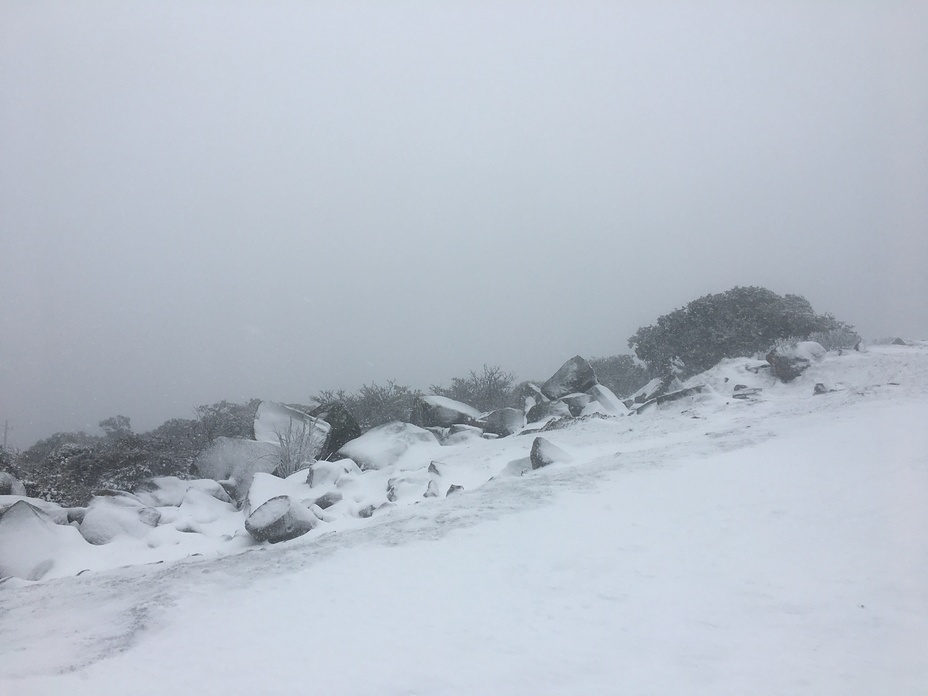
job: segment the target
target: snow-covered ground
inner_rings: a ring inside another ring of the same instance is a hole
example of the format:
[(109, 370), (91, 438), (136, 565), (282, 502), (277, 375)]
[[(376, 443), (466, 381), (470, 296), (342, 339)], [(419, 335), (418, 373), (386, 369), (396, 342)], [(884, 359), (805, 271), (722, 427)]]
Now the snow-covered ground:
[[(439, 452), (441, 482), (464, 485), (460, 494), (381, 509), (371, 519), (341, 518), (291, 542), (231, 549), (203, 548), (198, 556), (29, 583), (15, 579), (0, 583), (0, 694), (391, 694), (927, 694), (928, 677), (928, 345), (871, 347), (867, 353), (830, 354), (789, 385), (746, 370), (753, 361), (727, 361), (697, 379), (710, 386), (708, 392), (619, 418), (590, 418), (543, 435), (573, 458), (521, 476), (501, 475), (509, 461), (527, 456), (534, 436), (467, 440)], [(748, 399), (733, 399), (735, 383), (763, 389)], [(145, 560), (127, 545), (125, 563)], [(812, 396), (816, 382), (834, 391)]]

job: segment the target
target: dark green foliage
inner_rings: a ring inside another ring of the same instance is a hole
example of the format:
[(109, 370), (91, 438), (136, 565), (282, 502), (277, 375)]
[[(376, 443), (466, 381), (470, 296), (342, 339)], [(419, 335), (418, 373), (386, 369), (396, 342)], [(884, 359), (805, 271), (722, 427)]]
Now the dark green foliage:
[(598, 382), (604, 385), (614, 392), (617, 396), (624, 397), (634, 393), (649, 381), (650, 376), (646, 368), (636, 363), (632, 355), (625, 354), (590, 359), (589, 361), (595, 372)]
[(515, 376), (512, 372), (505, 372), (498, 366), (492, 366), (484, 364), (481, 373), (471, 370), (467, 376), (462, 378), (453, 378), (450, 388), (439, 385), (432, 385), (431, 390), (433, 394), (450, 398), (467, 404), (482, 412), (486, 412), (500, 408), (522, 405), (513, 388)]
[(675, 364), (682, 363), (682, 375), (688, 376), (710, 368), (723, 358), (746, 356), (768, 349), (777, 339), (792, 337), (803, 339), (813, 333), (853, 328), (828, 314), (816, 314), (807, 300), (797, 295), (780, 296), (764, 287), (734, 287), (727, 292), (704, 296), (658, 319), (656, 324), (640, 328), (628, 341), (640, 359), (647, 363), (652, 374), (667, 373)]

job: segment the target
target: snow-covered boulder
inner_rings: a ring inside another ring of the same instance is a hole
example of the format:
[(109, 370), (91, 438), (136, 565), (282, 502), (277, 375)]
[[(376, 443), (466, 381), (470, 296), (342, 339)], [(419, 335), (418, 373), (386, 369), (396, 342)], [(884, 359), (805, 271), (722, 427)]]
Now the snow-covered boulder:
[(260, 472), (255, 474), (245, 500), (245, 514), (248, 515), (266, 502), (272, 498), (287, 495), (299, 500), (311, 497), (313, 493), (310, 486), (306, 482), (306, 475), (301, 471), (284, 479), (274, 475)]
[(269, 401), (262, 401), (256, 411), (254, 424), (255, 440), (259, 442), (268, 443), (290, 448), (299, 447), (301, 458), (310, 461), (319, 458), (325, 447), (331, 427), (326, 421), (280, 403)]
[(0, 471), (0, 496), (6, 495), (25, 496), (26, 492), (24, 485), (10, 473)]
[(547, 401), (537, 404), (531, 408), (527, 414), (527, 419), (528, 423), (535, 423), (550, 419), (571, 416), (569, 407), (561, 401)]
[(507, 407), (492, 411), (483, 418), (486, 431), (504, 437), (517, 433), (525, 426), (526, 422), (525, 414), (522, 410), (514, 408)]
[(354, 461), (363, 469), (382, 469), (389, 466), (395, 466), (402, 469), (418, 468), (439, 454), (440, 445), (434, 434), (420, 427), (407, 423), (396, 421), (374, 428), (357, 438), (347, 443), (339, 450), (339, 454), (348, 457)]
[(0, 514), (0, 578), (15, 577), (27, 580), (39, 580), (51, 570), (57, 560), (63, 556), (88, 551), (88, 544), (75, 527), (57, 524), (39, 508), (20, 499)]
[(241, 502), (246, 494), (256, 472), (274, 472), (280, 464), (280, 448), (277, 444), (235, 438), (219, 437), (199, 454), (194, 461), (194, 469), (198, 476), (226, 482), (225, 489), (236, 502)]
[(569, 394), (585, 392), (598, 383), (593, 368), (585, 359), (578, 355), (565, 362), (551, 378), (547, 380), (541, 388), (542, 393), (549, 399), (558, 399)]
[(306, 484), (313, 488), (329, 485), (338, 486), (342, 480), (360, 475), (361, 470), (357, 463), (348, 457), (335, 461), (321, 460), (313, 463), (306, 477)]
[(449, 427), (456, 424), (475, 425), (479, 420), (481, 415), (479, 411), (465, 403), (441, 396), (432, 395), (418, 397), (413, 405), (410, 419), (413, 424), (423, 427)]
[(67, 525), (70, 521), (69, 514), (71, 510), (80, 510), (80, 508), (64, 508), (56, 503), (43, 500), (22, 495), (0, 495), (0, 514), (18, 502), (23, 501), (45, 513), (55, 523), (61, 525)]
[(672, 372), (662, 377), (658, 377), (651, 380), (623, 402), (626, 407), (630, 409), (636, 404), (642, 404), (670, 392), (684, 388), (682, 383)]
[(572, 416), (580, 416), (593, 400), (589, 394), (581, 393), (576, 393), (572, 394), (569, 394), (561, 398), (559, 401), (566, 404)]
[(792, 381), (802, 374), (810, 366), (812, 362), (820, 360), (825, 356), (827, 351), (819, 343), (812, 341), (805, 341), (790, 345), (780, 346), (772, 350), (767, 354), (766, 359), (771, 366), (775, 375), (783, 382), (787, 383)]
[(253, 511), (245, 520), (245, 530), (258, 541), (266, 541), (273, 544), (299, 537), (313, 529), (319, 521), (312, 512), (298, 501), (286, 495), (272, 498)]
[(108, 495), (104, 496), (94, 496), (87, 508), (79, 528), (84, 539), (95, 546), (108, 543), (119, 536), (125, 535), (138, 538), (146, 536), (160, 521), (161, 513), (155, 508), (144, 505), (133, 496), (125, 495)]
[(601, 384), (596, 384), (587, 393), (596, 401), (604, 412), (610, 415), (627, 415), (628, 409), (622, 401), (607, 387)]
[(148, 478), (134, 488), (133, 493), (141, 502), (152, 507), (180, 506), (183, 502), (189, 489), (196, 489), (226, 503), (232, 503), (231, 499), (216, 479), (205, 479), (187, 480), (172, 476)]
[(544, 438), (537, 436), (533, 442), (530, 454), (532, 469), (538, 469), (554, 463), (561, 463), (571, 461), (572, 457), (565, 451)]

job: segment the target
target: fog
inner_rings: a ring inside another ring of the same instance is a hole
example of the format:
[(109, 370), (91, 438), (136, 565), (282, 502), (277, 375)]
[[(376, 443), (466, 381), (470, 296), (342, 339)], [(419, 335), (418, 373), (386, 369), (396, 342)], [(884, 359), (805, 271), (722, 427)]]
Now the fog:
[(321, 389), (392, 380), (427, 388), (490, 362), (522, 378), (545, 378), (570, 356), (625, 353), (635, 329), (702, 295), (748, 284), (801, 295), (869, 336), (928, 337), (928, 4), (915, 2), (589, 3), (16, 2), (0, 0), (0, 420), (9, 420), (11, 444), (22, 447), (57, 430), (96, 430), (97, 421), (119, 412), (141, 432), (204, 403), (257, 397), (304, 402)]

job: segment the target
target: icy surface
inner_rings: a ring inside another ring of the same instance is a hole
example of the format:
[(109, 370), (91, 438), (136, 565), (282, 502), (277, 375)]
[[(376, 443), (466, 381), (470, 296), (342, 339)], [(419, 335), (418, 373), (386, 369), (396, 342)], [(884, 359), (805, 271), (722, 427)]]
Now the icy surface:
[[(283, 482), (314, 497), (336, 491), (345, 497), (324, 511), (331, 517), (305, 536), (274, 546), (254, 544), (243, 531), (242, 513), (201, 491), (190, 491), (174, 515), (225, 504), (205, 533), (182, 533), (164, 522), (146, 539), (125, 538), (91, 549), (92, 573), (32, 583), (14, 579), (0, 583), (0, 694), (305, 693), (309, 690), (342, 694), (740, 694), (777, 695), (922, 694), (928, 678), (928, 428), (928, 346), (872, 347), (868, 353), (827, 354), (794, 382), (784, 385), (750, 360), (729, 360), (686, 383), (708, 385), (704, 393), (655, 407), (638, 416), (584, 418), (543, 435), (573, 459), (535, 471), (525, 470), (532, 434), (436, 448), (435, 462), (363, 472), (349, 465), (321, 467), (317, 486), (305, 483), (306, 473)], [(750, 401), (732, 398), (738, 385), (760, 390)], [(812, 397), (816, 382), (835, 390)], [(377, 509), (369, 520), (356, 514), (369, 505)], [(165, 563), (104, 570), (156, 559)], [(451, 485), (464, 486), (464, 492), (444, 498)], [(47, 577), (70, 563), (63, 557)], [(430, 488), (443, 497), (423, 497)]]

